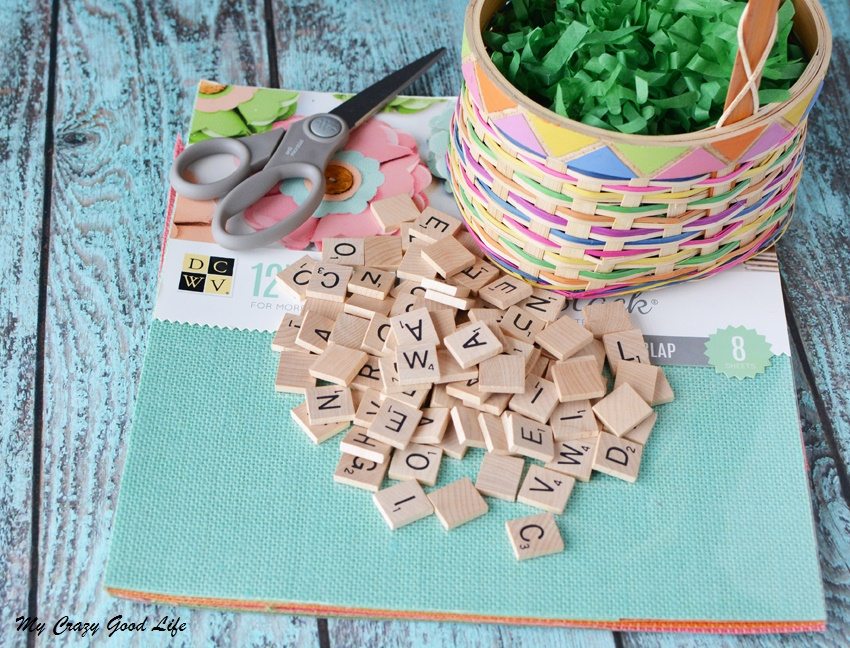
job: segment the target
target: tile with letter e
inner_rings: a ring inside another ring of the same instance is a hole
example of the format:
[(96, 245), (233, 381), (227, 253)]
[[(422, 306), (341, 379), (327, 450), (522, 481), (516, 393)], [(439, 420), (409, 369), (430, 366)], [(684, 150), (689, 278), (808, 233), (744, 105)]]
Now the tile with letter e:
[(340, 458), (333, 476), (335, 482), (374, 492), (380, 489), (387, 467), (386, 463), (382, 464), (355, 456), (342, 454)]
[(520, 279), (511, 276), (503, 275), (480, 289), (477, 295), (484, 301), (498, 308), (505, 310), (532, 295), (533, 291), (532, 286), (526, 282)]
[(513, 454), (518, 454), (545, 462), (553, 461), (554, 452), (554, 440), (551, 427), (537, 422), (513, 412), (506, 412), (503, 418), (505, 433), (509, 451)]
[(487, 452), (481, 462), (475, 484), (476, 489), (484, 495), (493, 497), (513, 502), (516, 498), (517, 490), (522, 479), (525, 462), (521, 457), (505, 456)]
[(442, 343), (462, 368), (467, 369), (489, 358), (500, 354), (503, 350), (503, 344), (486, 323), (476, 323), (468, 325), (445, 338)]
[(477, 260), (473, 265), (460, 271), (451, 278), (452, 283), (468, 289), (473, 293), (475, 293), (486, 285), (498, 278), (500, 272), (491, 264), (482, 260)]
[(315, 269), (306, 288), (306, 296), (317, 299), (338, 302), (344, 302), (349, 280), (352, 274), (352, 267), (335, 264), (324, 263), (318, 265)]
[(645, 402), (629, 384), (622, 384), (594, 405), (593, 410), (596, 416), (603, 424), (606, 429), (620, 438), (636, 426), (651, 416), (653, 412), (652, 408)]
[(581, 356), (550, 364), (550, 369), (557, 392), (559, 400), (563, 402), (603, 397), (607, 391), (605, 381), (594, 358), (589, 356)]
[(460, 221), (454, 217), (429, 206), (424, 209), (409, 230), (408, 234), (417, 241), (427, 244), (434, 243), (441, 239), (452, 237), (461, 225)]
[(395, 530), (429, 516), (433, 513), (433, 507), (425, 492), (417, 481), (403, 481), (373, 494), (373, 500), (381, 515), (391, 529)]
[(319, 387), (309, 388), (306, 395), (306, 400), (309, 419), (311, 424), (326, 423), (332, 423), (342, 421), (350, 422), (353, 418), (355, 411), (350, 390), (345, 387), (332, 385)]
[(508, 521), (506, 523), (507, 533), (517, 560), (525, 560), (549, 555), (562, 552), (564, 548), (563, 540), (552, 513), (544, 513)]
[(607, 334), (603, 336), (603, 342), (606, 354), (612, 373), (616, 376), (620, 364), (626, 362), (634, 362), (649, 365), (650, 361), (649, 355), (642, 332), (638, 329), (630, 329), (630, 330)]
[(397, 449), (393, 454), (389, 468), (389, 478), (396, 480), (415, 480), (423, 484), (432, 486), (436, 483), (443, 454), (442, 448), (434, 446), (410, 443), (403, 449)]
[(555, 514), (562, 514), (575, 484), (575, 479), (562, 473), (533, 464), (528, 471), (517, 496), (519, 502), (549, 511)]
[(633, 441), (615, 436), (603, 431), (599, 436), (593, 463), (593, 469), (625, 481), (636, 482), (639, 472), (643, 449), (642, 445)]
[(340, 450), (342, 453), (363, 458), (378, 463), (387, 463), (392, 452), (392, 447), (367, 436), (365, 428), (354, 425), (349, 430), (340, 442)]
[(568, 358), (590, 343), (593, 339), (592, 334), (569, 316), (565, 314), (555, 321), (548, 324), (544, 330), (537, 334), (535, 340), (538, 345), (560, 361)]
[(422, 416), (422, 412), (417, 408), (397, 400), (392, 397), (385, 397), (378, 412), (367, 428), (367, 435), (399, 449), (406, 448)]
[(546, 468), (568, 475), (584, 482), (589, 481), (593, 467), (594, 455), (598, 440), (598, 436), (591, 437), (568, 441), (556, 441), (555, 446), (555, 455), (553, 460), (545, 464)]
[(445, 529), (449, 531), (486, 514), (489, 509), (487, 503), (467, 476), (427, 494), (433, 506), (435, 514)]

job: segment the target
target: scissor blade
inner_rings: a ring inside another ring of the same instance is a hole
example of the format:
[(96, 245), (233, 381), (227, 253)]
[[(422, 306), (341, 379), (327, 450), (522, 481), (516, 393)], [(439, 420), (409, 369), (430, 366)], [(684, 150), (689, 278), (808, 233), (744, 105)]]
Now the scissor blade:
[(403, 90), (426, 71), (433, 63), (445, 53), (445, 48), (439, 48), (433, 52), (409, 64), (372, 85), (346, 101), (330, 112), (344, 120), (352, 130), (379, 111), (385, 106)]

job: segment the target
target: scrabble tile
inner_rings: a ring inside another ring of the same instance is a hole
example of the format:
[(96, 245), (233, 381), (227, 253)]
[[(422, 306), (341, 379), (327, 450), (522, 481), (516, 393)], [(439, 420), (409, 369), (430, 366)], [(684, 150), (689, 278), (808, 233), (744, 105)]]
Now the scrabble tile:
[(332, 332), (327, 340), (329, 344), (334, 344), (352, 349), (360, 349), (368, 328), (370, 321), (367, 319), (346, 313), (343, 313), (333, 324)]
[(540, 355), (528, 371), (528, 375), (534, 375), (542, 377), (546, 374), (549, 367), (550, 361), (549, 359)]
[(564, 548), (564, 543), (554, 517), (549, 511), (544, 513), (512, 520), (506, 522), (507, 533), (515, 556), (518, 561), (536, 558), (563, 552)]
[(499, 325), (503, 317), (504, 311), (495, 308), (491, 308), (475, 308), (469, 309), (468, 314), (469, 320), (472, 322), (481, 322), (495, 327)]
[(477, 407), (480, 411), (498, 416), (502, 414), (506, 410), (508, 402), (509, 402), (513, 395), (511, 394), (505, 394), (493, 393), (484, 402), (479, 405), (470, 404), (473, 407)]
[(388, 475), (392, 480), (415, 480), (422, 484), (432, 486), (436, 483), (443, 454), (442, 448), (414, 443), (410, 443), (406, 448), (396, 450), (391, 458)]
[(538, 333), (542, 332), (547, 322), (533, 315), (518, 305), (513, 305), (505, 313), (500, 323), (500, 327), (506, 336), (530, 343), (534, 342)]
[(483, 257), (483, 251), (473, 235), (465, 228), (461, 227), (455, 234), (454, 237), (467, 249), (478, 258)]
[(361, 345), (361, 349), (372, 355), (378, 356), (383, 354), (383, 348), (387, 340), (391, 327), (389, 319), (383, 315), (375, 313), (371, 318)]
[(555, 456), (553, 460), (545, 464), (546, 468), (571, 476), (580, 481), (587, 482), (590, 478), (593, 465), (595, 451), (599, 436), (595, 436), (568, 441), (555, 441)]
[(450, 530), (469, 522), (487, 513), (489, 509), (487, 503), (467, 476), (427, 494), (433, 506), (435, 514), (445, 529)]
[(362, 266), (365, 262), (365, 241), (361, 238), (327, 238), (322, 240), (322, 264), (335, 264), (347, 266)]
[(466, 447), (487, 448), (484, 438), (478, 419), (479, 413), (472, 409), (462, 405), (455, 405), (450, 408), (450, 415), (452, 422), (454, 431), (457, 436), (459, 442)]
[(410, 230), (414, 223), (412, 222), (405, 222), (400, 224), (398, 232), (399, 238), (401, 239), (402, 249), (404, 252), (408, 249), (411, 242), (413, 242), (414, 238), (411, 234)]
[(487, 324), (481, 323), (475, 323), (458, 330), (443, 340), (444, 345), (462, 368), (468, 368), (501, 353), (503, 349), (503, 345)]
[(532, 342), (525, 342), (515, 338), (505, 336), (503, 353), (519, 356), (523, 358), (525, 365), (524, 372), (527, 372), (529, 364), (533, 362), (540, 355), (540, 350), (536, 348)]
[(306, 402), (297, 406), (290, 410), (290, 415), (293, 420), (307, 435), (315, 444), (319, 444), (331, 438), (348, 427), (348, 421), (329, 423), (312, 424), (309, 419)]
[(378, 493), (387, 469), (387, 463), (382, 464), (342, 453), (338, 462), (333, 478), (335, 482), (355, 487)]
[(672, 402), (674, 400), (675, 396), (671, 386), (663, 370), (659, 366), (659, 371), (657, 379), (655, 392), (652, 400), (651, 405), (656, 406)]
[(417, 481), (404, 481), (379, 491), (373, 494), (373, 500), (381, 515), (389, 527), (395, 530), (422, 519), (432, 514), (434, 510), (431, 502), (422, 488)]
[(519, 394), (524, 391), (525, 383), (525, 362), (523, 357), (514, 355), (501, 354), (482, 361), (479, 365), (479, 388), (487, 392), (498, 393)]
[(622, 436), (652, 415), (653, 410), (637, 393), (629, 384), (623, 384), (596, 403), (593, 407), (594, 414), (608, 431), (618, 436)]
[(564, 296), (542, 288), (533, 288), (532, 295), (519, 302), (518, 305), (535, 316), (541, 319), (545, 322), (553, 322), (558, 319), (566, 303), (566, 299)]
[(425, 299), (431, 302), (435, 302), (456, 309), (464, 311), (469, 309), (474, 304), (475, 300), (467, 297), (456, 297), (435, 290), (427, 289), (424, 294)]
[(488, 413), (480, 412), (478, 415), (478, 424), (485, 443), (485, 447), (488, 453), (492, 453), (500, 455), (508, 455), (512, 454), (508, 447), (505, 426), (502, 419), (498, 416)]
[(276, 275), (276, 281), (277, 285), (296, 298), (303, 300), (306, 296), (306, 288), (312, 276), (313, 271), (318, 264), (316, 260), (309, 255), (304, 255)]
[(435, 384), (431, 391), (429, 402), (429, 406), (434, 407), (444, 407), (449, 408), (460, 403), (459, 399), (452, 396), (448, 395), (445, 384)]
[(449, 408), (435, 407), (422, 408), (422, 417), (411, 439), (411, 443), (419, 444), (438, 445), (442, 440), (450, 422), (450, 412)]
[(435, 269), (439, 276), (446, 278), (474, 265), (477, 258), (453, 237), (444, 237), (422, 249), (422, 258)]
[(634, 362), (627, 362), (620, 365), (616, 377), (614, 385), (615, 389), (625, 384), (629, 384), (635, 391), (647, 404), (653, 401), (660, 368), (655, 366)]
[(458, 382), (477, 379), (478, 375), (478, 368), (475, 366), (465, 369), (459, 365), (452, 354), (446, 349), (438, 349), (437, 354), (438, 360), (440, 367), (440, 377), (436, 382), (439, 384)]
[(390, 296), (396, 298), (402, 297), (403, 295), (414, 294), (423, 295), (427, 288), (420, 284), (420, 280), (410, 280), (406, 279), (400, 281), (397, 285), (392, 288), (390, 292)]
[(350, 391), (348, 388), (332, 385), (312, 388), (307, 389), (306, 399), (309, 419), (311, 424), (340, 422), (341, 421), (351, 422), (355, 412)]
[(402, 251), (400, 238), (396, 236), (377, 236), (365, 238), (365, 261), (364, 265), (375, 268), (394, 271), (402, 261)]
[(436, 345), (427, 343), (414, 346), (407, 346), (396, 351), (396, 368), (399, 384), (403, 386), (435, 382), (440, 376), (440, 370)]
[(446, 310), (429, 311), (430, 316), (438, 337), (438, 346), (442, 344), (442, 340), (449, 335), (455, 332), (456, 328), (455, 319), (455, 312), (450, 309)]
[(340, 452), (379, 463), (387, 463), (392, 452), (392, 447), (367, 436), (365, 428), (357, 426), (352, 426), (344, 436), (340, 442)]
[(505, 275), (500, 277), (478, 290), (478, 296), (483, 300), (501, 309), (506, 309), (532, 295), (533, 289), (531, 285), (520, 279)]
[(603, 431), (599, 436), (593, 462), (593, 469), (628, 482), (636, 482), (639, 472), (643, 449), (641, 444), (615, 436)]
[(627, 432), (622, 438), (644, 445), (646, 444), (657, 420), (657, 413), (653, 412), (649, 417)]
[(470, 289), (465, 287), (448, 283), (449, 280), (441, 278), (433, 279), (422, 279), (421, 286), (428, 290), (436, 291), (450, 296), (459, 297), (469, 297), (471, 292)]
[(386, 299), (395, 283), (395, 273), (391, 271), (368, 267), (357, 267), (353, 272), (347, 287), (350, 293), (381, 300)]
[(634, 328), (624, 303), (617, 300), (613, 301), (592, 303), (584, 307), (583, 313), (586, 328), (597, 338), (601, 338), (607, 334), (629, 330)]
[(455, 459), (461, 460), (463, 459), (468, 448), (468, 446), (462, 444), (459, 440), (453, 426), (450, 425), (439, 445), (443, 450), (445, 455)]
[(562, 473), (533, 464), (529, 469), (517, 495), (517, 501), (532, 506), (543, 509), (555, 514), (562, 514), (575, 484), (575, 479)]
[(322, 353), (326, 347), (334, 326), (334, 322), (327, 318), (312, 311), (308, 310), (303, 317), (302, 323), (295, 340), (296, 345), (314, 353)]
[(500, 455), (492, 453), (486, 453), (482, 459), (475, 484), (476, 489), (482, 494), (511, 502), (515, 501), (517, 492), (521, 481), (525, 463), (524, 458)]
[(559, 361), (568, 358), (591, 342), (593, 338), (592, 334), (585, 329), (568, 315), (564, 315), (557, 320), (548, 324), (542, 332), (538, 333), (535, 339), (536, 343)]
[(323, 299), (319, 299), (307, 297), (304, 302), (301, 312), (309, 311), (327, 318), (333, 322), (344, 312), (344, 302), (340, 301), (334, 301)]
[(348, 296), (343, 306), (344, 313), (351, 314), (362, 318), (369, 319), (375, 314), (388, 315), (391, 311), (395, 301), (391, 299), (377, 299), (358, 294)]
[(368, 428), (377, 414), (381, 406), (383, 399), (381, 393), (377, 390), (368, 390), (363, 395), (354, 415), (353, 424), (359, 427)]
[(509, 402), (508, 408), (539, 423), (547, 423), (558, 402), (557, 392), (554, 383), (530, 373), (525, 379), (523, 392), (513, 396)]
[(451, 238), (461, 225), (460, 221), (454, 217), (431, 207), (427, 207), (421, 213), (409, 230), (409, 235), (420, 241), (427, 243), (433, 243), (443, 238)]
[(316, 357), (309, 370), (310, 375), (314, 378), (343, 386), (349, 385), (368, 359), (368, 355), (362, 351), (350, 349), (330, 342), (322, 355)]
[(336, 302), (343, 302), (346, 296), (348, 283), (353, 271), (351, 267), (334, 264), (321, 263), (316, 267), (306, 288), (306, 296)]
[(274, 336), (271, 346), (272, 350), (279, 352), (286, 350), (291, 350), (299, 348), (295, 344), (295, 340), (303, 318), (303, 316), (289, 313), (285, 315), (282, 319)]
[(429, 392), (429, 388), (421, 388), (419, 389), (408, 389), (392, 394), (393, 398), (399, 401), (410, 405), (416, 408), (420, 408), (428, 396)]
[(605, 367), (606, 355), (604, 345), (602, 341), (594, 338), (589, 344), (575, 352), (571, 358), (575, 358), (585, 356), (589, 356), (594, 358), (597, 364), (598, 369), (601, 373)]
[(425, 278), (435, 278), (437, 274), (436, 270), (428, 263), (424, 260), (421, 253), (426, 244), (418, 242), (413, 242), (405, 252), (401, 261), (396, 268), (396, 274), (398, 278), (407, 280), (420, 281)]
[(565, 441), (579, 439), (597, 435), (600, 429), (599, 424), (592, 410), (590, 400), (584, 399), (559, 403), (551, 414), (549, 421), (556, 441)]
[(429, 312), (424, 308), (419, 308), (390, 318), (391, 329), (395, 338), (398, 349), (425, 344), (437, 345), (440, 341)]
[(491, 395), (489, 392), (485, 392), (479, 388), (477, 377), (465, 381), (461, 381), (454, 383), (448, 383), (446, 386), (447, 393), (452, 396), (461, 400), (466, 404), (482, 405)]
[(317, 357), (306, 352), (285, 350), (281, 352), (275, 382), (275, 391), (305, 395), (307, 390), (315, 386), (316, 382), (309, 372), (310, 367)]
[(381, 392), (385, 395), (393, 395), (404, 390), (404, 386), (399, 384), (396, 366), (395, 358), (387, 356), (379, 356), (379, 372), (381, 380)]
[(643, 364), (651, 364), (649, 356), (642, 333), (638, 328), (625, 331), (607, 334), (602, 337), (607, 357), (612, 373), (616, 376), (620, 364), (624, 362), (637, 362)]
[(511, 454), (516, 454), (546, 462), (552, 462), (554, 455), (554, 440), (551, 427), (546, 424), (542, 424), (513, 412), (506, 412), (502, 418), (508, 448)]
[(551, 375), (557, 391), (559, 400), (563, 402), (603, 397), (607, 391), (604, 377), (600, 372), (594, 358), (587, 356), (577, 357), (550, 364)]
[(354, 377), (350, 384), (351, 390), (363, 392), (370, 390), (376, 390), (380, 391), (382, 383), (380, 369), (380, 358), (372, 355), (367, 355), (366, 361)]
[(416, 428), (422, 416), (422, 412), (418, 409), (388, 396), (384, 399), (378, 412), (367, 428), (367, 435), (401, 450), (406, 447)]
[(410, 196), (405, 193), (394, 196), (370, 202), (370, 209), (382, 232), (386, 234), (398, 230), (401, 223), (415, 221), (420, 217), (420, 212)]
[(481, 260), (477, 260), (473, 265), (460, 271), (451, 277), (452, 283), (469, 289), (473, 293), (477, 293), (479, 290), (499, 277), (499, 272), (497, 268), (488, 262)]

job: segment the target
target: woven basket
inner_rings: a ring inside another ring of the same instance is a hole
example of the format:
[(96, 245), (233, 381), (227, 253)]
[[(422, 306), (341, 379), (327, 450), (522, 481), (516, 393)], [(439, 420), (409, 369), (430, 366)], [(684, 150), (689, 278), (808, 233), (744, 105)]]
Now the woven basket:
[(734, 124), (681, 135), (655, 136), (629, 135), (592, 127), (558, 115), (517, 92), (490, 62), (481, 34), (504, 0), (472, 0), (466, 15), (462, 53), (464, 82), (454, 116), (448, 158), (453, 187), (463, 218), (487, 255), (509, 273), (574, 298), (622, 294), (707, 276), (742, 262), (773, 244), (787, 229), (801, 172), (808, 114), (820, 91), (831, 53), (831, 35), (822, 9), (816, 0), (794, 0), (796, 11), (794, 30), (810, 60), (787, 102), (766, 105), (756, 115)]

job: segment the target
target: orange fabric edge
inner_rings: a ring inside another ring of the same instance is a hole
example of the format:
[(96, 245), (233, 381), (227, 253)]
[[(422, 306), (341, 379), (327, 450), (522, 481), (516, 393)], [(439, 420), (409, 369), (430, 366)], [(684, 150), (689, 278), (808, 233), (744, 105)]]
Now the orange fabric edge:
[(284, 613), (302, 615), (376, 618), (399, 620), (415, 620), (505, 624), (609, 630), (613, 631), (688, 632), (740, 634), (810, 632), (825, 632), (826, 621), (809, 620), (789, 621), (736, 621), (660, 620), (625, 619), (607, 621), (601, 620), (577, 620), (468, 614), (443, 612), (425, 612), (355, 608), (325, 605), (242, 600), (170, 595), (106, 587), (107, 592), (114, 596), (145, 602), (163, 603), (186, 606), (251, 611)]

